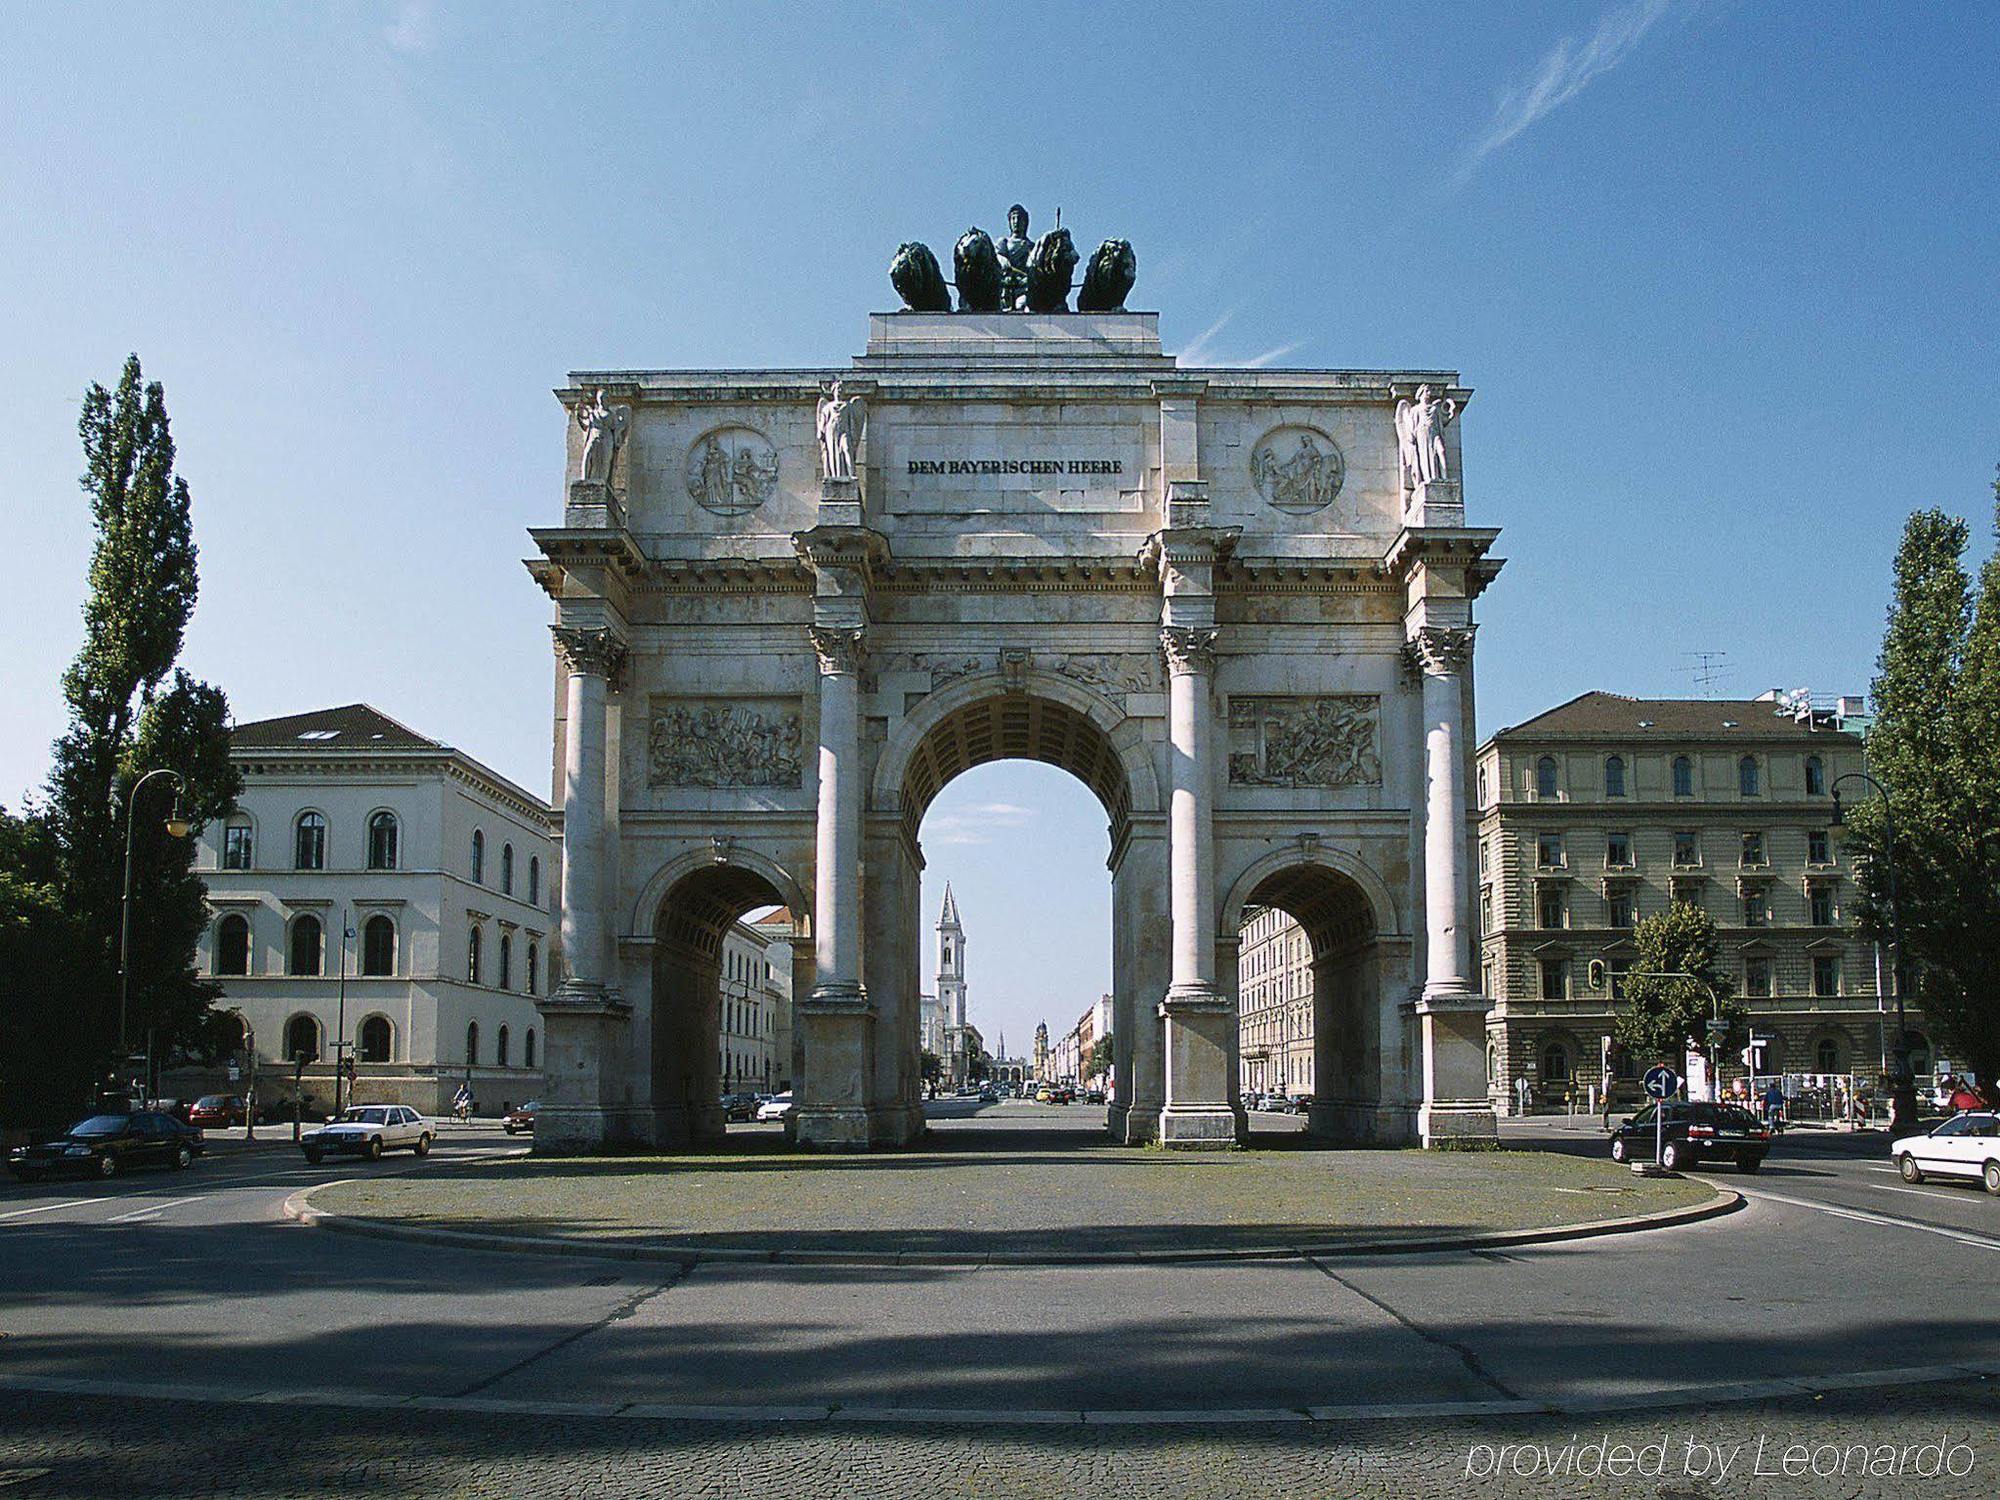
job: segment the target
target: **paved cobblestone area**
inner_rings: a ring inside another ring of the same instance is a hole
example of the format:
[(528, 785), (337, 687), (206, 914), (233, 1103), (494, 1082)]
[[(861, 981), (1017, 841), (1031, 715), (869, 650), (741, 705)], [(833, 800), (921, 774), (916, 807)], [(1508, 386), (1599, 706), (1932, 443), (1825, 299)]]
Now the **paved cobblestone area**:
[[(655, 1422), (581, 1415), (429, 1413), (10, 1393), (0, 1408), (0, 1490), (11, 1497), (240, 1497), (244, 1500), (369, 1496), (541, 1497), (664, 1496), (922, 1497), (926, 1500), (1075, 1497), (1352, 1497), (1578, 1496), (1686, 1500), (1691, 1496), (1804, 1497), (1990, 1497), (2000, 1486), (2000, 1382), (1986, 1381), (1772, 1403), (1606, 1416), (1263, 1425), (975, 1426)], [(1623, 1443), (1643, 1473), (1616, 1478), (1591, 1471), (1614, 1459)], [(1716, 1482), (1717, 1448), (1734, 1458), (1729, 1476)], [(1801, 1445), (1796, 1475), (1783, 1472), (1790, 1445)]]
[(723, 1250), (1024, 1256), (1236, 1251), (1429, 1234), (1453, 1236), (1619, 1218), (1708, 1202), (1713, 1190), (1695, 1180), (1643, 1180), (1609, 1161), (1537, 1152), (1440, 1152), (1314, 1149), (1298, 1137), (1263, 1149), (1192, 1156), (1116, 1145), (1074, 1131), (1038, 1130), (1026, 1113), (1005, 1129), (938, 1129), (925, 1149), (861, 1157), (790, 1153), (775, 1136), (738, 1140), (725, 1152), (602, 1159), (527, 1159), (469, 1164), (416, 1175), (338, 1183), (314, 1192), (311, 1206), (324, 1212), (484, 1233), (553, 1234), (611, 1242)]

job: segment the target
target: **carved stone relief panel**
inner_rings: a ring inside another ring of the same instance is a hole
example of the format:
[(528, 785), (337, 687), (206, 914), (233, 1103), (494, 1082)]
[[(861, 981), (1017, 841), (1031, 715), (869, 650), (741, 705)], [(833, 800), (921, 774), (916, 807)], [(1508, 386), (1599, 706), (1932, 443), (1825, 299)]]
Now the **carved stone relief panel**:
[(785, 697), (696, 699), (655, 697), (650, 704), (647, 765), (649, 786), (711, 788), (747, 787), (800, 788), (804, 761), (803, 717), (799, 699)]
[(764, 434), (746, 426), (727, 426), (707, 433), (690, 447), (684, 478), (689, 496), (713, 514), (728, 516), (746, 515), (768, 500), (775, 491), (779, 468), (775, 447)]
[(1316, 428), (1288, 423), (1270, 430), (1256, 443), (1251, 454), (1251, 476), (1258, 493), (1274, 507), (1292, 514), (1307, 514), (1324, 509), (1339, 495), (1345, 478), (1345, 460), (1334, 438)]
[(1336, 787), (1379, 784), (1383, 778), (1378, 743), (1379, 698), (1373, 695), (1231, 697), (1228, 712), (1228, 776), (1233, 785), (1287, 787)]
[(886, 654), (878, 659), (877, 666), (880, 672), (929, 673), (933, 690), (959, 678), (980, 672), (986, 666), (981, 658), (973, 655), (921, 652), (897, 652)]
[(1124, 653), (1079, 653), (1055, 654), (1047, 659), (1048, 670), (1082, 684), (1110, 694), (1163, 691), (1159, 657), (1154, 652), (1128, 652)]

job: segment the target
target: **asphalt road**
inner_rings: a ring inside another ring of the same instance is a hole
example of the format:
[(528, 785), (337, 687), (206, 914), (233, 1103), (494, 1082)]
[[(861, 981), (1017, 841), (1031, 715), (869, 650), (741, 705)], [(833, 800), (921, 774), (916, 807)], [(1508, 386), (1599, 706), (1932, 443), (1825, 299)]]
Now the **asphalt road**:
[[(1330, 1421), (1417, 1411), (1502, 1418), (1543, 1406), (1574, 1413), (1607, 1401), (1689, 1400), (1736, 1384), (1775, 1398), (1786, 1381), (1948, 1365), (2000, 1366), (2000, 1202), (1975, 1189), (1903, 1186), (1871, 1138), (1788, 1136), (1754, 1180), (1724, 1169), (1716, 1179), (1750, 1196), (1745, 1211), (1681, 1229), (1496, 1252), (1214, 1265), (865, 1270), (769, 1265), (674, 1267), (463, 1251), (340, 1235), (286, 1221), (281, 1206), (301, 1186), (363, 1172), (432, 1171), (457, 1158), (523, 1149), (491, 1129), (448, 1130), (432, 1159), (307, 1166), (287, 1149), (220, 1149), (189, 1173), (155, 1172), (105, 1183), (0, 1185), (0, 1388), (122, 1390), (139, 1383), (170, 1394), (296, 1403), (429, 1399), (464, 1409), (559, 1413), (729, 1408), (737, 1415), (893, 1416), (972, 1424), (1124, 1413), (1152, 1420), (1315, 1411)], [(1099, 1111), (1010, 1103), (939, 1125), (954, 1130), (1095, 1129)], [(1594, 1121), (1508, 1123), (1510, 1142), (1576, 1152), (1604, 1149)], [(1259, 1116), (1259, 1129), (1294, 1129), (1294, 1120)]]

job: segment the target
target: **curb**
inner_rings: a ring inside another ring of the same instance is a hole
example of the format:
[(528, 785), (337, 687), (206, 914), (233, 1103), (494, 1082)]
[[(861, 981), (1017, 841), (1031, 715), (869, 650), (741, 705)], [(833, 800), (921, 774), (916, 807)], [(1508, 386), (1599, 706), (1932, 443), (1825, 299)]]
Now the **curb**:
[(1714, 1197), (1704, 1203), (1620, 1218), (1485, 1233), (1375, 1240), (1355, 1239), (1223, 1249), (961, 1253), (926, 1251), (891, 1252), (720, 1248), (668, 1243), (635, 1245), (609, 1244), (557, 1235), (534, 1237), (419, 1226), (320, 1210), (309, 1202), (314, 1192), (340, 1183), (315, 1184), (290, 1195), (282, 1208), (286, 1219), (338, 1233), (478, 1251), (674, 1265), (688, 1269), (704, 1264), (774, 1264), (889, 1269), (923, 1266), (954, 1268), (1209, 1264), (1417, 1254), (1530, 1246), (1677, 1227), (1732, 1213), (1747, 1206), (1744, 1195), (1709, 1184)]
[(1623, 1412), (1731, 1406), (1866, 1390), (1994, 1379), (2000, 1375), (2000, 1362), (1979, 1362), (1772, 1379), (1721, 1386), (1672, 1386), (1555, 1400), (1507, 1399), (1220, 1409), (1010, 1409), (875, 1406), (839, 1403), (744, 1405), (610, 1401), (534, 1401), (472, 1396), (400, 1395), (356, 1390), (259, 1388), (221, 1391), (182, 1384), (0, 1374), (0, 1392), (165, 1400), (212, 1406), (250, 1406), (544, 1417), (584, 1417), (741, 1425), (818, 1423), (997, 1428), (1028, 1426), (1250, 1426), (1340, 1424), (1372, 1421), (1592, 1416)]

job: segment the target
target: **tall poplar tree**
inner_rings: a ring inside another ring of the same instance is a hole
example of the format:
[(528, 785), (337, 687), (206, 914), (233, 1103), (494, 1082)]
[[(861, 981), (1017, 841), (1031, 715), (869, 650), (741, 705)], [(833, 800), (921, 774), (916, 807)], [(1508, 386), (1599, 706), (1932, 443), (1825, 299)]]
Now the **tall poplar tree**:
[[(1846, 818), (1865, 934), (1887, 945), (1900, 929), (1906, 1000), (1921, 1007), (1939, 1050), (1974, 1070), (1989, 1087), (2000, 1074), (2000, 558), (1987, 561), (1975, 596), (1962, 562), (1969, 528), (1960, 520), (1931, 509), (1909, 517), (1896, 561), (1894, 592), (1873, 690), (1875, 719), (1867, 737), (1868, 769), (1890, 792), (1888, 809), (1863, 788), (1853, 788)], [(2000, 484), (1996, 484), (1996, 538), (2000, 538)], [(1888, 893), (1892, 861), (1897, 895), (1892, 909)]]
[[(55, 1055), (6, 1059), (11, 1082), (35, 1067), (47, 1109), (74, 1102), (114, 1063), (118, 1049), (118, 952), (129, 795), (138, 778), (162, 766), (179, 774), (178, 789), (164, 776), (144, 787), (132, 816), (132, 909), (127, 1044), (159, 1054), (210, 1047), (216, 1038), (211, 1003), (218, 989), (194, 973), (195, 946), (206, 919), (204, 886), (192, 872), (193, 834), (233, 806), (240, 782), (228, 759), (228, 705), (223, 692), (175, 668), (199, 589), (189, 489), (175, 471), (175, 451), (161, 385), (144, 382), (137, 355), (128, 357), (115, 390), (93, 384), (85, 394), (79, 427), (86, 464), (82, 481), (97, 533), (84, 608), (84, 644), (61, 681), (70, 723), (56, 744), (45, 803), (34, 814), (46, 837), (21, 841), (47, 865), (41, 872), (71, 930), (59, 977), (22, 992), (9, 982), (8, 1007), (29, 1019), (6, 1030), (11, 1037), (61, 1038)], [(176, 840), (165, 825), (176, 798), (191, 835)]]

